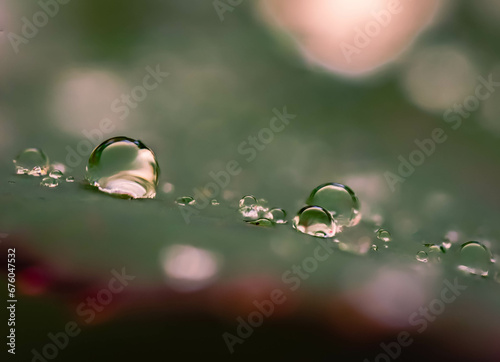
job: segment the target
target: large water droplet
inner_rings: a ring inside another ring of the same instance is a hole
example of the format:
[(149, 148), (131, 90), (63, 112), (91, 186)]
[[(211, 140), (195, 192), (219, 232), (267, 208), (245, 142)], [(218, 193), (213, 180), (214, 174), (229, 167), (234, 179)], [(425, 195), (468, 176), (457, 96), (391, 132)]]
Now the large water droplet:
[(326, 238), (335, 236), (336, 230), (336, 225), (330, 213), (321, 207), (317, 206), (307, 206), (298, 211), (297, 215), (293, 220), (292, 227), (298, 231), (307, 234), (318, 237)]
[(155, 155), (151, 149), (150, 149), (140, 141), (125, 137), (116, 137), (107, 140), (94, 149), (88, 161), (86, 178), (90, 185), (97, 187), (100, 191), (114, 195), (125, 196), (133, 198), (154, 198), (156, 194), (156, 189), (158, 182), (159, 167)]
[(469, 242), (462, 244), (459, 251), (458, 268), (460, 270), (470, 274), (479, 275), (484, 277), (488, 276), (489, 269), (491, 265), (492, 261), (492, 257), (489, 251), (486, 246), (476, 241), (469, 241)]
[(326, 183), (315, 188), (311, 193), (306, 203), (312, 206), (319, 206), (325, 209), (331, 213), (338, 226), (353, 226), (359, 223), (361, 218), (359, 201), (354, 192), (348, 187), (344, 185), (336, 183)]
[(36, 148), (28, 148), (23, 151), (13, 160), (16, 170), (16, 174), (25, 174), (33, 176), (45, 176), (49, 168), (49, 160), (45, 153), (41, 150)]

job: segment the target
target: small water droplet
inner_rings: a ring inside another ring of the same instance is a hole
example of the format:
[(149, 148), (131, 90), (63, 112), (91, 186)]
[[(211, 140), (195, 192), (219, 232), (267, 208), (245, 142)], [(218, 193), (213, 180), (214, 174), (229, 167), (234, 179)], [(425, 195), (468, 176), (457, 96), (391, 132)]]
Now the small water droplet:
[(50, 177), (56, 179), (58, 179), (62, 177), (63, 176), (63, 172), (59, 170), (55, 169), (56, 170), (51, 170), (49, 174)]
[(358, 224), (361, 218), (360, 207), (359, 201), (354, 192), (347, 186), (337, 183), (326, 183), (315, 188), (311, 193), (307, 200), (307, 205), (314, 206), (319, 206), (330, 212), (335, 219), (336, 222), (340, 227), (345, 226), (349, 227)]
[(427, 243), (423, 245), (428, 248), (427, 251), (428, 259), (431, 261), (441, 262), (442, 255), (446, 252), (446, 250), (444, 246), (439, 245), (430, 243)]
[(46, 187), (53, 188), (58, 186), (59, 184), (59, 180), (51, 177), (44, 177), (41, 182), (40, 185)]
[(220, 205), (220, 204), (216, 199), (212, 199), (211, 201), (211, 205), (216, 206)]
[(271, 220), (276, 224), (286, 224), (287, 222), (286, 215), (287, 217), (286, 211), (282, 209), (278, 208), (274, 208), (270, 210), (268, 214), (270, 219)]
[(105, 141), (95, 148), (90, 156), (87, 167), (86, 178), (90, 185), (96, 187), (101, 191), (110, 194), (120, 196), (127, 196), (133, 198), (154, 198), (156, 194), (156, 189), (158, 182), (159, 167), (155, 155), (151, 149), (150, 149), (140, 141), (125, 137), (115, 137)]
[(73, 176), (69, 176), (66, 178), (66, 182), (71, 183), (75, 181), (75, 180)]
[(175, 203), (182, 206), (190, 205), (194, 205), (196, 202), (194, 198), (190, 196), (183, 196), (176, 199)]
[(252, 224), (257, 226), (266, 227), (270, 227), (274, 225), (272, 221), (268, 219), (262, 218), (260, 219), (247, 221), (247, 223)]
[(371, 246), (371, 250), (374, 251), (378, 251), (378, 246), (374, 244), (372, 245)]
[(421, 262), (427, 262), (428, 260), (428, 254), (424, 251), (419, 251), (416, 255), (416, 259)]
[(244, 221), (257, 220), (263, 218), (267, 218), (268, 216), (267, 214), (269, 210), (267, 206), (267, 201), (262, 199), (258, 200), (253, 196), (249, 195), (240, 199), (239, 204), (239, 208), (238, 210)]
[(323, 238), (332, 237), (336, 234), (336, 225), (330, 213), (321, 207), (317, 206), (306, 206), (300, 210), (295, 218), (293, 219), (292, 226), (297, 231), (314, 236)]
[(38, 177), (39, 176), (45, 176), (49, 168), (49, 160), (45, 153), (41, 150), (36, 148), (28, 148), (21, 152), (13, 161), (17, 174), (25, 174)]
[(491, 264), (492, 256), (486, 246), (479, 242), (475, 241), (470, 241), (461, 245), (459, 253), (458, 265), (458, 269), (465, 272), (470, 274), (479, 275), (484, 277), (488, 276), (489, 270)]
[(391, 241), (392, 239), (390, 232), (385, 229), (381, 228), (376, 231), (377, 238), (382, 241), (387, 242)]
[(57, 170), (61, 171), (63, 173), (67, 172), (66, 171), (66, 167), (63, 163), (59, 162), (55, 162), (50, 165), (50, 171)]

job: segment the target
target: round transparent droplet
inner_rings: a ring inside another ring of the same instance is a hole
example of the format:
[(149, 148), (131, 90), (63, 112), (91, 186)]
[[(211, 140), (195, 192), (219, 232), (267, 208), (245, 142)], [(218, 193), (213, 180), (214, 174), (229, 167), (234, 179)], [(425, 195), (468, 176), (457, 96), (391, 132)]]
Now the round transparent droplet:
[(336, 225), (330, 213), (321, 207), (317, 206), (306, 206), (300, 210), (292, 222), (292, 227), (298, 231), (310, 235), (324, 238), (333, 237), (336, 232)]
[(267, 206), (267, 201), (261, 199), (257, 200), (254, 196), (248, 195), (240, 199), (238, 212), (239, 212), (243, 220), (246, 221), (256, 220), (264, 218), (268, 218), (269, 209)]
[(176, 204), (183, 206), (190, 205), (194, 205), (196, 202), (194, 198), (190, 196), (184, 196), (177, 198), (175, 202), (177, 203)]
[(274, 208), (268, 211), (268, 218), (273, 222), (276, 224), (286, 224), (287, 222), (286, 215), (287, 217), (286, 211), (282, 209), (278, 208)]
[(306, 203), (311, 206), (319, 206), (325, 209), (331, 213), (337, 224), (341, 227), (345, 226), (349, 227), (358, 224), (361, 218), (359, 200), (353, 191), (347, 186), (336, 183), (326, 183), (315, 188), (311, 193)]
[(416, 255), (416, 259), (421, 262), (427, 262), (428, 260), (428, 254), (424, 251), (419, 251)]
[(378, 246), (374, 244), (372, 245), (371, 246), (371, 250), (374, 251), (378, 251)]
[(66, 182), (71, 183), (73, 183), (75, 180), (73, 176), (69, 176), (66, 178)]
[(155, 155), (151, 149), (150, 149), (140, 141), (125, 137), (115, 137), (105, 141), (96, 148), (92, 153), (88, 161), (86, 178), (90, 185), (97, 187), (100, 191), (117, 196), (124, 196), (134, 198), (154, 198), (156, 194), (156, 188), (158, 183), (159, 167)]
[(486, 246), (479, 242), (475, 241), (469, 241), (469, 242), (462, 244), (460, 248), (458, 260), (458, 269), (469, 274), (477, 275), (485, 277), (488, 276), (489, 270), (492, 263), (492, 256)]
[(211, 205), (213, 206), (217, 206), (221, 204), (215, 199), (212, 199), (211, 201)]
[(57, 169), (53, 170), (51, 170), (49, 174), (50, 177), (56, 179), (61, 179), (59, 178), (63, 177), (63, 172)]
[(428, 260), (430, 261), (437, 262), (441, 262), (442, 258), (446, 251), (446, 249), (444, 246), (430, 243), (424, 245), (427, 249)]
[(51, 177), (44, 177), (41, 182), (40, 185), (46, 187), (53, 188), (58, 186), (59, 184), (59, 180)]
[(47, 174), (49, 167), (49, 160), (45, 153), (41, 150), (36, 148), (28, 148), (21, 152), (13, 161), (17, 174), (25, 174), (33, 176), (44, 176)]
[(388, 242), (392, 240), (392, 237), (389, 231), (386, 230), (381, 228), (376, 231), (377, 238), (385, 242)]

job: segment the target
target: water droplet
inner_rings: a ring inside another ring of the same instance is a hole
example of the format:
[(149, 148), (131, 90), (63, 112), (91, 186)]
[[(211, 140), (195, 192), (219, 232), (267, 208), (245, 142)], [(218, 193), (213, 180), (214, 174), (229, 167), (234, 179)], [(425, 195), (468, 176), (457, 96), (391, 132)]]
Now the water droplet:
[(73, 176), (69, 176), (66, 178), (66, 182), (71, 183), (75, 181), (75, 180)]
[(50, 164), (50, 171), (57, 170), (61, 171), (63, 173), (67, 172), (66, 171), (66, 167), (63, 163), (57, 162)]
[(211, 205), (216, 206), (220, 205), (220, 204), (216, 199), (212, 199), (211, 201)]
[(424, 244), (424, 246), (428, 248), (427, 252), (428, 258), (431, 261), (441, 262), (441, 258), (442, 256), (446, 251), (445, 247), (440, 245), (429, 243), (428, 244)]
[(317, 206), (307, 206), (298, 211), (297, 216), (293, 219), (292, 226), (293, 228), (300, 232), (314, 236), (326, 238), (335, 236), (336, 230), (336, 225), (330, 213), (321, 207)]
[(247, 221), (247, 223), (252, 224), (258, 226), (266, 227), (270, 227), (274, 225), (272, 221), (268, 219), (262, 218), (260, 219)]
[(59, 184), (59, 180), (51, 177), (44, 177), (39, 185), (51, 188), (57, 187)]
[(55, 169), (56, 170), (51, 170), (49, 174), (50, 177), (56, 179), (58, 179), (62, 177), (63, 176), (63, 172), (59, 170)]
[(315, 188), (311, 193), (306, 203), (311, 206), (319, 206), (330, 212), (339, 226), (353, 226), (359, 223), (361, 216), (359, 209), (360, 207), (359, 200), (351, 189), (344, 185), (336, 183), (326, 183)]
[(374, 244), (371, 246), (371, 250), (374, 251), (378, 251), (378, 246)]
[(176, 204), (183, 206), (190, 205), (194, 205), (196, 202), (194, 198), (190, 196), (184, 196), (177, 198), (175, 202), (177, 203)]
[(470, 274), (479, 275), (484, 277), (488, 276), (489, 268), (491, 265), (492, 256), (486, 246), (476, 241), (470, 241), (461, 245), (459, 253), (458, 265), (458, 269), (462, 271), (466, 272)]
[(426, 252), (424, 251), (419, 251), (416, 255), (416, 259), (421, 262), (427, 262), (428, 260), (428, 256)]
[(286, 224), (287, 222), (286, 215), (287, 217), (286, 211), (282, 209), (278, 208), (272, 208), (268, 213), (269, 219), (273, 221), (276, 224)]
[(45, 153), (41, 150), (36, 148), (28, 148), (21, 152), (13, 161), (15, 165), (17, 175), (18, 174), (25, 174), (33, 176), (45, 176), (49, 168), (49, 160)]
[(387, 242), (391, 241), (392, 239), (390, 232), (386, 230), (381, 228), (376, 231), (377, 238), (382, 241)]
[(267, 202), (263, 199), (257, 200), (254, 196), (248, 195), (240, 199), (239, 204), (239, 208), (238, 210), (244, 221), (248, 221), (257, 220), (263, 218), (268, 218), (268, 212), (269, 210), (267, 206)]
[(108, 194), (126, 196), (133, 198), (154, 198), (156, 194), (156, 189), (158, 182), (159, 167), (155, 155), (151, 149), (150, 149), (140, 141), (124, 137), (117, 137), (106, 140), (93, 150), (88, 162), (86, 177), (89, 184)]

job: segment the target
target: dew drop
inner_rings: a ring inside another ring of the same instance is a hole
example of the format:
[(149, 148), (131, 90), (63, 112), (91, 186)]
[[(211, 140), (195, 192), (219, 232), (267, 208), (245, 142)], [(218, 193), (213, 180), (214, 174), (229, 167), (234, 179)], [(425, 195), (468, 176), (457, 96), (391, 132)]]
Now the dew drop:
[(428, 260), (428, 254), (424, 251), (419, 251), (416, 255), (416, 259), (421, 262), (427, 262)]
[(66, 178), (66, 182), (71, 183), (73, 183), (75, 180), (73, 176), (69, 176)]
[(41, 182), (40, 185), (46, 187), (53, 188), (58, 186), (59, 184), (59, 180), (51, 177), (44, 177)]
[(492, 261), (492, 256), (487, 247), (479, 242), (475, 241), (470, 241), (461, 245), (459, 253), (458, 265), (458, 269), (467, 273), (475, 275), (479, 275), (484, 277), (488, 276), (489, 269), (491, 265)]
[(376, 231), (377, 238), (385, 242), (388, 242), (392, 240), (392, 237), (389, 231), (386, 230), (381, 228)]
[(287, 217), (286, 211), (282, 209), (278, 208), (272, 208), (268, 213), (269, 219), (273, 221), (273, 223), (278, 224), (286, 224), (287, 222), (286, 215)]
[(330, 212), (339, 226), (345, 226), (349, 227), (358, 224), (361, 218), (359, 200), (353, 191), (347, 186), (337, 183), (326, 183), (315, 188), (311, 193), (307, 200), (307, 205), (314, 206), (319, 206)]
[(257, 220), (263, 218), (267, 218), (269, 210), (267, 206), (267, 202), (263, 199), (257, 200), (254, 196), (248, 195), (240, 199), (239, 204), (239, 208), (238, 210), (244, 221), (248, 221)]
[(424, 246), (428, 248), (427, 254), (428, 256), (428, 260), (432, 261), (441, 262), (442, 255), (446, 252), (446, 248), (444, 246), (430, 243), (431, 244), (424, 244)]
[(183, 206), (190, 205), (194, 205), (196, 202), (194, 198), (190, 196), (184, 196), (177, 198), (175, 201), (176, 204)]
[(303, 233), (322, 238), (333, 237), (336, 232), (336, 225), (330, 213), (321, 207), (319, 206), (306, 206), (300, 210), (293, 220), (292, 227), (296, 230)]
[(221, 204), (215, 199), (212, 199), (211, 201), (211, 205), (213, 206), (217, 206)]
[(49, 174), (50, 177), (56, 179), (61, 179), (59, 178), (63, 177), (63, 172), (57, 169), (53, 170), (51, 170)]
[(116, 137), (106, 140), (94, 149), (88, 161), (86, 178), (90, 185), (96, 187), (101, 191), (110, 194), (120, 196), (127, 196), (133, 198), (154, 198), (156, 194), (156, 189), (158, 182), (159, 167), (155, 155), (151, 149), (150, 149), (140, 141), (125, 137)]
[(378, 251), (378, 246), (374, 244), (372, 245), (371, 246), (371, 250), (374, 251)]
[(45, 153), (41, 150), (36, 148), (28, 148), (21, 152), (13, 161), (17, 174), (24, 174), (38, 177), (39, 176), (45, 176), (49, 168), (49, 160)]

